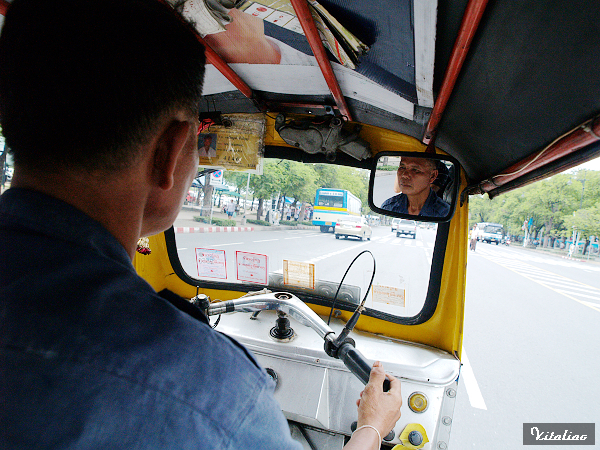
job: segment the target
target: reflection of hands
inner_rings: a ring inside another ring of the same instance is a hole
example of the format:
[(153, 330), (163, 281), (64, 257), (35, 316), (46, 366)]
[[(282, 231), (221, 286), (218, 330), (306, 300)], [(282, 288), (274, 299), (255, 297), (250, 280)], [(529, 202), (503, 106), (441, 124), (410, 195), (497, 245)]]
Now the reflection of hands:
[(204, 39), (210, 46), (214, 50), (228, 63), (273, 64), (280, 64), (281, 56), (278, 47), (267, 39), (264, 33), (264, 24), (262, 19), (250, 15), (236, 9), (231, 9), (228, 14), (232, 19), (231, 23), (225, 26), (227, 31), (205, 36)]
[(402, 404), (401, 391), (401, 384), (399, 380), (389, 374), (390, 384), (390, 389), (387, 393), (383, 391), (383, 385), (386, 375), (380, 362), (375, 362), (371, 371), (369, 381), (360, 395), (361, 399), (357, 400), (358, 412), (358, 420), (357, 427), (359, 428), (364, 425), (372, 425), (380, 432), (382, 437), (386, 436), (391, 430), (399, 419), (401, 415), (400, 408)]

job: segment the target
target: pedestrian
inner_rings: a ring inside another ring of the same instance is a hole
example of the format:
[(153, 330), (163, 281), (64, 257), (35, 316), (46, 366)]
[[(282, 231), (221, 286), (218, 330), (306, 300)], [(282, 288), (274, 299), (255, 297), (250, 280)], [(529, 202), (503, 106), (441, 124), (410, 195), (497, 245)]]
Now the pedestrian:
[(229, 218), (233, 218), (232, 217), (235, 211), (235, 204), (233, 199), (231, 199), (229, 203), (227, 205), (227, 214)]
[(477, 237), (476, 229), (477, 228), (473, 227), (470, 232), (470, 250), (475, 251), (476, 251)]

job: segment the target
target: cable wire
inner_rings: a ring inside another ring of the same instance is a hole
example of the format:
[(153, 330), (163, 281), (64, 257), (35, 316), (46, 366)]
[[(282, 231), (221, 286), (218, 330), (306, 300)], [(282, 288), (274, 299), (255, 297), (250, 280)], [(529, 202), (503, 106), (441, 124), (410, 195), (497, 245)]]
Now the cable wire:
[(375, 259), (372, 253), (368, 250), (364, 250), (356, 256), (350, 264), (347, 269), (341, 280), (335, 295), (333, 301), (327, 324), (329, 326), (331, 319), (337, 299), (337, 297), (342, 286), (345, 278), (353, 264), (361, 255), (365, 253), (369, 253), (373, 260), (373, 273), (368, 287), (364, 297), (362, 301), (359, 305), (355, 311), (355, 313), (363, 310), (370, 290), (373, 282), (376, 270), (376, 264)]

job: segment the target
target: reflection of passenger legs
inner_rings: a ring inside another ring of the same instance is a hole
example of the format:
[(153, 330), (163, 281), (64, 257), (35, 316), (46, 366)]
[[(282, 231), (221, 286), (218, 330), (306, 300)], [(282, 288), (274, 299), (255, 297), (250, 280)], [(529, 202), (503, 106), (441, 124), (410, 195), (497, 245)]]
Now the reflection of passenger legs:
[(477, 240), (475, 239), (471, 239), (470, 244), (470, 248), (473, 252), (474, 251), (476, 250), (476, 246)]

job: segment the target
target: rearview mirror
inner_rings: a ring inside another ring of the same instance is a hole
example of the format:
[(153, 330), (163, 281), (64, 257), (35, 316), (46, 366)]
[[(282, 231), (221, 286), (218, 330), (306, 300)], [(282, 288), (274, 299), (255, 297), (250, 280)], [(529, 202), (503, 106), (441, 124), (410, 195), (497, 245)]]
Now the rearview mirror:
[(458, 164), (451, 158), (447, 156), (419, 153), (382, 152), (377, 154), (371, 173), (369, 188), (369, 204), (372, 210), (381, 214), (394, 217), (408, 218), (419, 221), (444, 222), (452, 218), (458, 194)]

